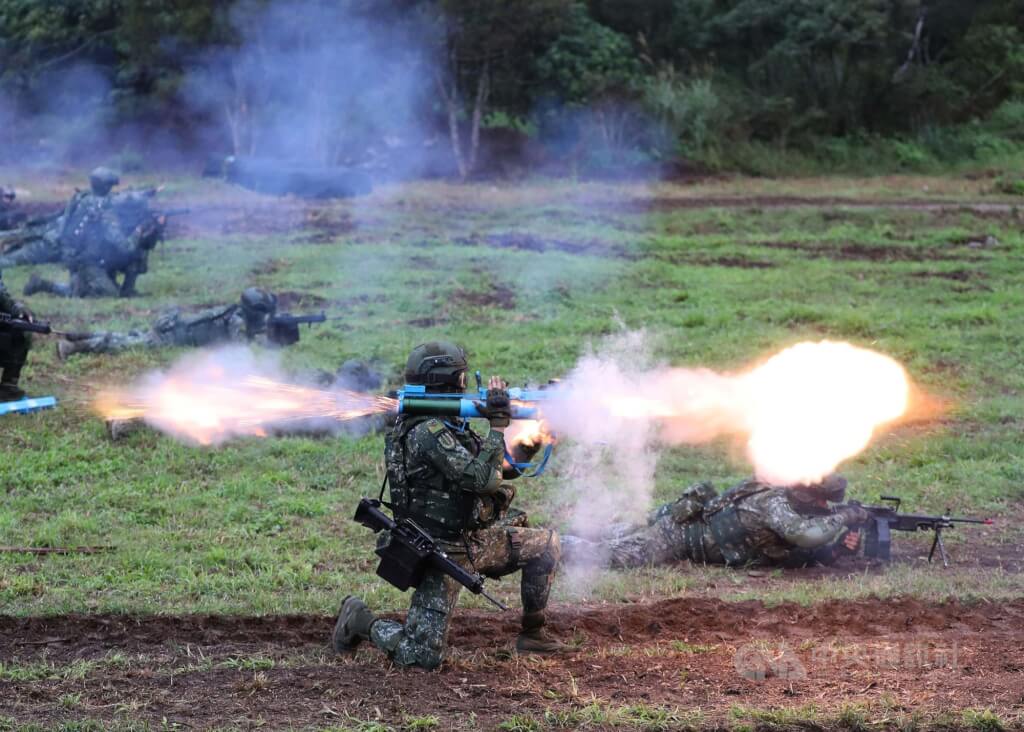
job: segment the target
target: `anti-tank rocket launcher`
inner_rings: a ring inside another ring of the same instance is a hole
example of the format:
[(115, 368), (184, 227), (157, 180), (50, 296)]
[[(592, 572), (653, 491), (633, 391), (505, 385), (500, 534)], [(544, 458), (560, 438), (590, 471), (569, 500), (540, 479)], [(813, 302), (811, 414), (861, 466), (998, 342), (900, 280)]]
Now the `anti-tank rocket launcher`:
[[(479, 408), (487, 399), (487, 389), (483, 387), (480, 372), (476, 372), (477, 391), (473, 393), (444, 393), (428, 392), (426, 386), (406, 384), (392, 395), (398, 400), (397, 412), (401, 415), (431, 416), (470, 419), (484, 417)], [(508, 390), (511, 403), (511, 419), (516, 420), (535, 420), (541, 417), (541, 403), (554, 399), (556, 391), (543, 387), (532, 389), (514, 387)]]
[[(406, 384), (402, 389), (391, 394), (397, 401), (397, 414), (402, 415), (469, 419), (485, 417), (479, 408), (487, 401), (488, 390), (482, 386), (480, 373), (476, 372), (477, 392), (459, 393), (428, 392), (426, 386)], [(513, 387), (508, 390), (511, 403), (511, 420), (542, 420), (542, 403), (552, 401), (558, 395), (555, 390), (543, 387), (535, 389)], [(512, 453), (506, 452), (505, 460), (520, 475), (527, 477), (537, 477), (544, 472), (553, 449), (553, 440), (546, 440), (540, 457), (532, 462), (522, 460)]]

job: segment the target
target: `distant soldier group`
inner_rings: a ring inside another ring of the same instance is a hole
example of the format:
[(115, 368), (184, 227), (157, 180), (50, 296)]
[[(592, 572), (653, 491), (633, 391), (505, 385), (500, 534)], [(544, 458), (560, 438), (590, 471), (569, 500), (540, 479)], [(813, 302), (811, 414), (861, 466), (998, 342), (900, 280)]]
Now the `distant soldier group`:
[(155, 189), (112, 194), (112, 188), (120, 182), (114, 171), (100, 167), (90, 173), (90, 190), (77, 192), (60, 215), (48, 221), (39, 222), (37, 231), (27, 233), (36, 240), (23, 241), (20, 254), (13, 253), (0, 261), (0, 267), (34, 263), (60, 261), (68, 268), (69, 280), (66, 284), (52, 282), (33, 274), (26, 285), (24, 295), (45, 292), (64, 297), (126, 297), (134, 295), (137, 278), (148, 270), (148, 254), (163, 238), (165, 219), (150, 212), (146, 200), (156, 193)]

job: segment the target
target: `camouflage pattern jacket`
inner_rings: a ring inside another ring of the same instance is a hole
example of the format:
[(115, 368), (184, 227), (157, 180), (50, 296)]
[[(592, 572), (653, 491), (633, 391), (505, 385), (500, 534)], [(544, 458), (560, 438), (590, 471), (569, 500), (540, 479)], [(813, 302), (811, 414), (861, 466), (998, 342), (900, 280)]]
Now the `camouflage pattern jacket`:
[(199, 347), (217, 343), (241, 341), (246, 338), (244, 319), (239, 305), (234, 304), (207, 309), (190, 316), (184, 316), (178, 308), (172, 308), (162, 313), (153, 324), (153, 331), (161, 342), (168, 345)]
[(429, 417), (400, 417), (385, 437), (385, 460), (391, 500), (396, 518), (410, 517), (438, 539), (451, 542), (473, 531), (493, 525), (506, 511), (515, 492), (501, 483), (501, 470), (505, 449), (503, 433), (492, 430), (485, 436), (479, 435), (465, 422), (452, 423)]
[[(788, 490), (751, 480), (736, 486), (718, 497), (707, 483), (689, 487), (678, 500), (662, 507), (651, 516), (649, 530), (654, 530), (658, 542), (665, 542), (674, 557), (704, 563), (736, 565), (755, 564), (802, 564), (831, 561), (834, 542), (842, 535), (846, 527), (842, 515), (806, 516), (795, 510), (788, 497)], [(622, 550), (626, 552), (631, 542), (626, 539), (619, 541)]]
[(121, 222), (113, 208), (110, 196), (99, 196), (89, 192), (77, 192), (65, 208), (63, 227), (59, 236), (63, 261), (70, 267), (89, 265), (99, 266), (108, 270), (123, 270), (138, 258), (137, 245), (132, 238), (124, 233)]

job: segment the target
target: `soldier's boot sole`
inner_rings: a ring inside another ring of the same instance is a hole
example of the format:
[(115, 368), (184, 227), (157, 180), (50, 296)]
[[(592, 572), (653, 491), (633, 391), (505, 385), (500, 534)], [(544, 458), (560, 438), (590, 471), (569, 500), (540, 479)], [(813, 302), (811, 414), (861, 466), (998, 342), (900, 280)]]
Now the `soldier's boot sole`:
[(525, 654), (553, 654), (565, 652), (569, 650), (569, 646), (543, 633), (522, 632), (518, 637), (516, 643), (516, 648), (517, 652)]
[(74, 353), (74, 346), (70, 341), (60, 340), (56, 344), (56, 354), (59, 361), (63, 362), (67, 360), (70, 355)]
[(361, 599), (352, 595), (345, 597), (341, 605), (332, 635), (332, 646), (336, 653), (341, 653), (353, 651), (364, 640), (368, 639), (370, 627), (375, 619), (374, 615)]

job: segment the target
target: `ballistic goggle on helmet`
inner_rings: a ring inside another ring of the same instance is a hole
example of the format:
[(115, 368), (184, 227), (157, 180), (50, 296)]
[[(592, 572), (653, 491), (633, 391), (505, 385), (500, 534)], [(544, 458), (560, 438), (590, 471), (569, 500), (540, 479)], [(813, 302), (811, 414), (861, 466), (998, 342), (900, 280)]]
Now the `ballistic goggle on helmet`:
[(440, 386), (461, 389), (465, 388), (468, 363), (465, 352), (459, 345), (447, 341), (427, 342), (414, 348), (408, 359), (405, 370), (405, 380), (407, 384), (433, 386)]

